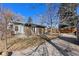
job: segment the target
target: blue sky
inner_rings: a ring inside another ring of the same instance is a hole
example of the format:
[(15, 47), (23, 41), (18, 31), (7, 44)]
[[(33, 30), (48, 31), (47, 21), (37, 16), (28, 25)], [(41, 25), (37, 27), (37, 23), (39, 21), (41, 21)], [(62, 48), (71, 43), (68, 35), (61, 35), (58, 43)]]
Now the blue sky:
[(39, 21), (36, 16), (36, 15), (41, 14), (42, 14), (46, 11), (47, 7), (46, 8), (45, 4), (38, 4), (34, 3), (36, 4), (32, 3), (31, 4), (29, 3), (24, 4), (26, 3), (3, 3), (5, 4), (0, 4), (1, 5), (5, 8), (9, 8), (12, 12), (19, 14), (20, 14), (26, 17), (25, 21), (27, 21), (28, 17), (32, 17), (32, 18), (34, 22), (35, 23), (39, 22)]
[(18, 13), (22, 15), (27, 17), (32, 16), (34, 16), (36, 14), (43, 14), (43, 13), (46, 9), (45, 5), (43, 4), (37, 4), (31, 3), (33, 4), (28, 3), (24, 4), (25, 3), (18, 3), (20, 4), (16, 3), (18, 4), (14, 3), (13, 4), (11, 3), (3, 3), (5, 4), (1, 4), (4, 8), (8, 8), (15, 13)]
[[(41, 14), (42, 15), (46, 13), (47, 8), (45, 4), (39, 3), (6, 3), (2, 4), (4, 3), (0, 4), (1, 5), (5, 8), (9, 8), (12, 12), (19, 14), (20, 14), (26, 17), (25, 20), (26, 22), (28, 19), (28, 17), (32, 17), (34, 23), (39, 24), (40, 21), (38, 16), (35, 15), (40, 15)], [(58, 4), (54, 4), (54, 7), (56, 7), (56, 10), (54, 11), (51, 12), (56, 12), (58, 10), (59, 6)], [(55, 23), (55, 21), (58, 25), (59, 21), (57, 18), (54, 18), (53, 22)], [(77, 14), (79, 14), (79, 8), (77, 8)], [(53, 26), (57, 27), (56, 23), (55, 25), (54, 23)]]
[(12, 3), (14, 4), (10, 3), (5, 3), (0, 5), (4, 6), (2, 7), (8, 8), (15, 12), (16, 13), (20, 13), (25, 16), (31, 16), (38, 13), (42, 13), (45, 9), (46, 11), (46, 8), (44, 4), (33, 4), (25, 3), (27, 4), (21, 3)]

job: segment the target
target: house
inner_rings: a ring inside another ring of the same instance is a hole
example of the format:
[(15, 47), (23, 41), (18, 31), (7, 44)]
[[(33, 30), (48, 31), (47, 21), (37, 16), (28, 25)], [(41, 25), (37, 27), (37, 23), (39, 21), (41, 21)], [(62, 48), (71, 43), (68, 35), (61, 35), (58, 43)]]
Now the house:
[(74, 35), (77, 30), (74, 26), (72, 27), (71, 27), (67, 24), (61, 24), (60, 23), (59, 28), (60, 33), (74, 33)]
[(24, 23), (19, 21), (13, 21), (10, 23), (10, 27), (12, 34), (24, 34)]
[(14, 35), (12, 34), (16, 35), (14, 34), (19, 34), (32, 35), (36, 34), (37, 35), (46, 33), (45, 32), (45, 30), (46, 26), (45, 26), (34, 24), (25, 23), (25, 25), (23, 22), (17, 21), (12, 21), (10, 24), (9, 28), (11, 29), (11, 34)]
[(25, 26), (25, 34), (28, 35), (32, 35), (36, 34), (37, 35), (44, 34), (45, 32), (45, 30), (46, 26), (39, 25), (35, 24), (30, 24), (26, 23)]

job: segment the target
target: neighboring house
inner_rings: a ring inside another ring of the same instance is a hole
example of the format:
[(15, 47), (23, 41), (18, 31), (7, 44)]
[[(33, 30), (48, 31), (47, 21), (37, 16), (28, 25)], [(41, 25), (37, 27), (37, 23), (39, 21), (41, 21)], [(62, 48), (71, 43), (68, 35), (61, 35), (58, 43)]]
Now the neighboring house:
[(71, 27), (67, 24), (61, 24), (60, 23), (59, 28), (60, 33), (74, 33), (74, 35), (77, 30), (74, 26), (72, 27)]

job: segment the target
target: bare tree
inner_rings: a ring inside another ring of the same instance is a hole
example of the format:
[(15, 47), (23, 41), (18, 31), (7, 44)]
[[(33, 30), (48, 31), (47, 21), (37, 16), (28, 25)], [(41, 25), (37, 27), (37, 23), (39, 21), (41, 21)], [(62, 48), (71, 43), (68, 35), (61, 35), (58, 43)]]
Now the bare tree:
[(38, 17), (40, 25), (44, 25), (46, 22), (46, 16), (43, 14), (37, 14), (36, 16)]
[(57, 10), (56, 12), (57, 6), (55, 4), (49, 3), (51, 4), (46, 4), (47, 8), (48, 8), (46, 12), (47, 18), (47, 23), (48, 25), (51, 29), (51, 34), (52, 32), (53, 25), (56, 25), (58, 23), (52, 22), (57, 18), (58, 19), (57, 11), (58, 12)]
[(0, 7), (1, 8), (0, 13), (0, 26), (1, 24), (0, 28), (1, 34), (2, 32), (1, 39), (3, 39), (4, 37), (5, 41), (5, 54), (6, 56), (8, 51), (7, 50), (7, 42), (8, 34), (7, 36), (8, 32), (8, 29), (9, 31), (8, 26), (8, 25), (11, 21), (13, 16), (12, 12), (8, 9), (7, 9)]
[(59, 12), (58, 12), (60, 20), (60, 23), (65, 23), (70, 25), (68, 26), (72, 26), (70, 27), (75, 26), (76, 26), (77, 19), (77, 15), (76, 8), (78, 5), (79, 4), (71, 3), (73, 4), (67, 3), (68, 4), (63, 3), (61, 4), (60, 5)]
[[(64, 3), (60, 4), (59, 12), (58, 12), (60, 20), (60, 24), (67, 24), (70, 29), (74, 28), (72, 27), (76, 28), (77, 26), (78, 17), (79, 17), (76, 10), (79, 5), (79, 4), (75, 3)], [(76, 31), (75, 29), (75, 33), (76, 35)]]

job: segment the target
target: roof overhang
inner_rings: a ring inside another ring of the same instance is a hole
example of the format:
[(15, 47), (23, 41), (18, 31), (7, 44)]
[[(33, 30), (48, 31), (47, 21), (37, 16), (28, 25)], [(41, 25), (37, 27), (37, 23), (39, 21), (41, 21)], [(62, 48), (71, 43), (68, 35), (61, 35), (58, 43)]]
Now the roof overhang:
[(32, 24), (26, 23), (25, 26), (31, 27), (35, 27), (44, 28), (47, 26), (38, 25), (36, 24)]

